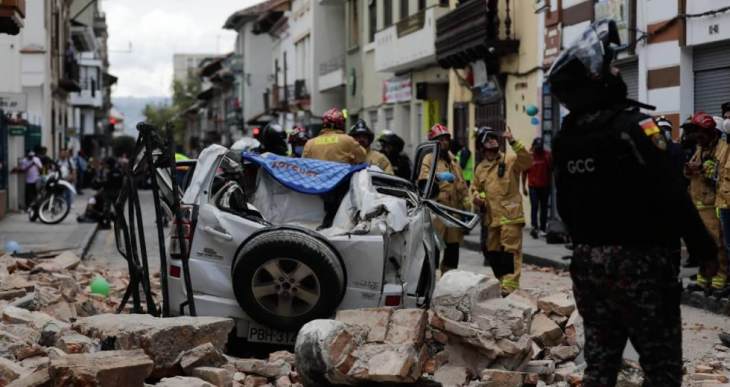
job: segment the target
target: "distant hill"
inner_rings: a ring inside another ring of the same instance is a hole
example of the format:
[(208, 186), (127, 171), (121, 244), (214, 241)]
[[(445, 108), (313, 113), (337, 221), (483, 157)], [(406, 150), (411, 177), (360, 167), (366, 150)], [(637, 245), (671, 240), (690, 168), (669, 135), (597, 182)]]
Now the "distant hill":
[(112, 102), (115, 108), (124, 115), (125, 130), (129, 135), (136, 136), (136, 128), (137, 123), (144, 120), (143, 109), (148, 104), (169, 104), (172, 100), (168, 97), (112, 97)]

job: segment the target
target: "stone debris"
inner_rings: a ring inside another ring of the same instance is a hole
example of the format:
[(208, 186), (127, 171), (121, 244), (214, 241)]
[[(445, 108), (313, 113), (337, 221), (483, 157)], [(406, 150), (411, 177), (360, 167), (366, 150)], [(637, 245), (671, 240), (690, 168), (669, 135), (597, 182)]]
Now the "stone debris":
[(49, 372), (55, 386), (144, 386), (144, 381), (150, 374), (153, 368), (153, 362), (141, 349), (132, 351), (103, 351), (90, 354), (71, 354), (51, 359)]
[(233, 383), (233, 372), (223, 368), (207, 367), (197, 367), (192, 370), (191, 376), (196, 377), (205, 381), (217, 387), (231, 387)]

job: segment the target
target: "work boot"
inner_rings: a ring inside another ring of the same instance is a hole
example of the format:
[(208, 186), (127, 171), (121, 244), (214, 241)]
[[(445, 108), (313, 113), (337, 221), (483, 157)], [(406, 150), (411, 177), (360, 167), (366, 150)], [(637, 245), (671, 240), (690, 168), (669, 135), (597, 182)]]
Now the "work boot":
[(703, 286), (695, 282), (688, 284), (686, 288), (686, 291), (691, 292), (699, 291), (700, 292), (705, 292), (709, 289), (711, 288), (704, 286)]
[(725, 286), (725, 287), (718, 289), (714, 289), (713, 292), (714, 297), (719, 300), (719, 299), (728, 298), (730, 297), (730, 286)]
[(539, 234), (537, 229), (533, 228), (530, 232), (531, 237), (534, 239), (538, 239)]

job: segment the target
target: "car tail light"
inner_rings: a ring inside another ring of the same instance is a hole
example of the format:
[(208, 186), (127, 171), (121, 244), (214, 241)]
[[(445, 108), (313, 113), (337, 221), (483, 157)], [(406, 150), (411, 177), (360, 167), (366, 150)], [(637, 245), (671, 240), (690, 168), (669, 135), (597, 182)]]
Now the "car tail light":
[(179, 266), (171, 265), (169, 267), (169, 276), (175, 278), (180, 278), (181, 274), (181, 269)]
[[(171, 258), (176, 259), (189, 258), (194, 230), (193, 219), (193, 206), (187, 205), (181, 205), (180, 208), (182, 214), (181, 219), (173, 218), (172, 224), (172, 228), (170, 231), (170, 237), (171, 241), (170, 246), (170, 254)], [(183, 230), (182, 234), (185, 245), (185, 251), (186, 255), (184, 258), (182, 255), (181, 247), (179, 239), (178, 230), (178, 225), (181, 225)], [(171, 266), (170, 275), (172, 275), (172, 270), (173, 266)]]
[(401, 296), (399, 295), (387, 295), (385, 299), (385, 306), (400, 306), (401, 304)]

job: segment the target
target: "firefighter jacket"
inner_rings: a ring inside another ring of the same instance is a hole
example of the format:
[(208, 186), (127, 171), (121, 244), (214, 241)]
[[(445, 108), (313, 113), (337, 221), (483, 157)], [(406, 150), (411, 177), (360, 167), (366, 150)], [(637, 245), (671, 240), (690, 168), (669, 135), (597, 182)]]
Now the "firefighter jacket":
[[(500, 152), (499, 157), (494, 160), (483, 159), (476, 168), (471, 188), (471, 196), (480, 198), (486, 202), (485, 208), (479, 209), (483, 214), (483, 226), (496, 227), (508, 224), (525, 224), (522, 203), (522, 196), (520, 192), (520, 177), (532, 164), (532, 156), (522, 143), (515, 141), (510, 144), (515, 154), (504, 154)], [(500, 164), (504, 165), (504, 174), (499, 177)]]
[[(449, 152), (446, 158), (440, 158), (436, 164), (436, 173), (449, 172), (454, 175), (454, 182), (442, 181), (437, 181), (439, 192), (436, 201), (447, 206), (457, 209), (466, 209), (465, 203), (468, 198), (468, 188), (464, 180), (462, 171), (456, 158)], [(436, 230), (442, 237), (446, 243), (461, 243), (463, 240), (463, 234), (460, 229), (447, 227), (438, 219), (434, 219), (433, 223)], [(428, 153), (423, 159), (418, 180), (420, 181), (428, 178), (430, 174), (433, 155)]]
[(365, 149), (361, 147), (359, 143), (350, 136), (341, 131), (329, 129), (323, 129), (318, 136), (307, 141), (303, 151), (302, 157), (337, 162), (353, 164), (365, 163), (366, 159), (366, 154)]
[(369, 165), (376, 166), (383, 170), (385, 173), (393, 175), (394, 173), (392, 166), (390, 162), (386, 156), (380, 152), (371, 149), (367, 151), (366, 160)]

